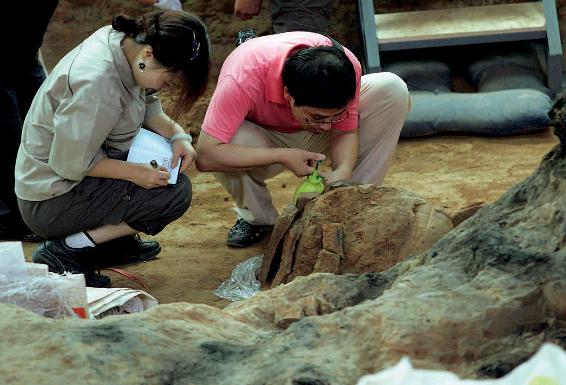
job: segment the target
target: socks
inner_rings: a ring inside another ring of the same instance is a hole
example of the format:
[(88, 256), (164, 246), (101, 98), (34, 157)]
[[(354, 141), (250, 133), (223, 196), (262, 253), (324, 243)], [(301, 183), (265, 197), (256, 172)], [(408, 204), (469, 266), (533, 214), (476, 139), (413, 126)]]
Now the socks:
[(64, 241), (66, 245), (72, 248), (76, 248), (95, 247), (96, 245), (89, 236), (87, 232), (78, 232), (80, 233), (73, 234), (66, 237)]

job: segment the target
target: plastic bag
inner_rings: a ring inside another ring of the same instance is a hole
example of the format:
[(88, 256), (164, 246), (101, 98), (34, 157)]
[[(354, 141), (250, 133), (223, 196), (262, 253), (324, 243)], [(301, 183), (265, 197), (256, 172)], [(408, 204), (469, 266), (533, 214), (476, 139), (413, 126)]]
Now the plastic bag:
[(0, 242), (0, 281), (28, 277), (23, 249), (21, 242)]
[(376, 374), (365, 376), (358, 381), (357, 385), (566, 385), (566, 354), (563, 349), (553, 344), (545, 343), (536, 354), (527, 361), (520, 365), (507, 375), (499, 379), (481, 380), (460, 380), (455, 374), (448, 372), (429, 370), (414, 369), (408, 358), (404, 358), (395, 366)]
[(14, 304), (40, 315), (53, 318), (60, 318), (70, 316), (77, 316), (81, 318), (88, 318), (85, 282), (83, 274), (74, 274), (58, 275), (49, 273), (46, 265), (26, 263), (21, 242), (1, 242), (0, 247), (0, 302)]
[(86, 291), (84, 277), (82, 274), (74, 274), (60, 275), (49, 273), (48, 275), (0, 281), (0, 302), (14, 304), (40, 315), (52, 318), (60, 318), (77, 316), (81, 318), (88, 318), (87, 310)]
[(255, 256), (238, 264), (233, 271), (230, 278), (222, 283), (216, 290), (214, 294), (219, 297), (233, 301), (236, 301), (253, 297), (260, 291), (260, 282), (255, 278), (260, 268), (263, 260), (263, 255), (259, 256)]

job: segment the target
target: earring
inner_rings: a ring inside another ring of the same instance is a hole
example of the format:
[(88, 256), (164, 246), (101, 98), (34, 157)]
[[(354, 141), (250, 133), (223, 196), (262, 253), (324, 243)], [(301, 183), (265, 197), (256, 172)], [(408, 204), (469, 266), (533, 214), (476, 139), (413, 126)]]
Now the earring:
[(146, 66), (145, 63), (141, 62), (138, 65), (138, 66), (140, 70), (140, 72), (143, 72)]

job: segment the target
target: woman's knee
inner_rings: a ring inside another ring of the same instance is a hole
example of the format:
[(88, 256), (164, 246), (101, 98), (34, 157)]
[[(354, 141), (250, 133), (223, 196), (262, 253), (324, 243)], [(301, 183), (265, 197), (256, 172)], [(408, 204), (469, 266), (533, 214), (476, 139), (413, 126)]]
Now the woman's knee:
[(187, 211), (190, 206), (192, 202), (192, 184), (189, 178), (185, 174), (180, 174), (177, 183), (173, 186), (173, 190), (171, 193), (175, 199), (172, 199), (171, 204), (170, 211), (177, 213), (175, 219), (181, 216)]
[(130, 212), (124, 219), (127, 224), (138, 231), (151, 235), (155, 235), (162, 231), (166, 226), (181, 217), (188, 209), (191, 203), (192, 197), (192, 186), (189, 178), (181, 174), (176, 184), (167, 188), (157, 196), (153, 195), (150, 201), (159, 202), (157, 205), (153, 203), (146, 206), (137, 206), (136, 210)]

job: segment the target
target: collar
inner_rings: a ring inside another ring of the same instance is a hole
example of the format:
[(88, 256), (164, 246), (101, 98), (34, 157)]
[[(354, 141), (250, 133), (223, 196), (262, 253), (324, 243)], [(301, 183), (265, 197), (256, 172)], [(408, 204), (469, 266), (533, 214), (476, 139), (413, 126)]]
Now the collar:
[(116, 69), (121, 80), (126, 89), (131, 93), (138, 93), (140, 88), (136, 83), (132, 71), (131, 67), (121, 47), (121, 42), (125, 36), (125, 34), (117, 31), (109, 27), (108, 41), (108, 45), (112, 54), (112, 55)]

